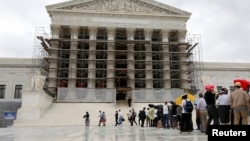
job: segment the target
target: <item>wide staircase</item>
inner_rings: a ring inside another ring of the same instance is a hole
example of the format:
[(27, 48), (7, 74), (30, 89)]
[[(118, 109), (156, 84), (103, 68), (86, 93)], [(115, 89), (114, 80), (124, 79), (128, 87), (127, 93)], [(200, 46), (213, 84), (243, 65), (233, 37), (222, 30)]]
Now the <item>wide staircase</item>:
[[(126, 120), (123, 124), (129, 124), (128, 120), (127, 119), (127, 113), (128, 113), (130, 109), (134, 109), (137, 113), (144, 107), (148, 107), (148, 103), (133, 103), (131, 107), (128, 107), (128, 103), (127, 102), (122, 100), (123, 101), (118, 101), (115, 103), (53, 103), (45, 112), (39, 119), (31, 120), (21, 120), (17, 118), (15, 121), (13, 126), (57, 126), (78, 125), (84, 125), (84, 121), (83, 116), (86, 112), (89, 112), (90, 116), (90, 126), (97, 126), (99, 121), (98, 115), (100, 110), (105, 112), (106, 114), (107, 121), (106, 125), (115, 125), (115, 111), (121, 109)], [(150, 103), (153, 104), (164, 104), (162, 103)], [(135, 120), (138, 120), (138, 116), (136, 117), (137, 119)]]

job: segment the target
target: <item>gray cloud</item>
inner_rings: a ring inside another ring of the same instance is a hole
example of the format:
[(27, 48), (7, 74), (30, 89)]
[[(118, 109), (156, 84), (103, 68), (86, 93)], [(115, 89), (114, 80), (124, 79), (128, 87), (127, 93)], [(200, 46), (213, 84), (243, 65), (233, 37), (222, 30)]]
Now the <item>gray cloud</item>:
[[(250, 32), (250, 21), (247, 14), (250, 13), (250, 9), (248, 7), (250, 4), (250, 0), (242, 0), (238, 1), (234, 0), (218, 0), (214, 1), (208, 0), (156, 0), (165, 4), (193, 13), (187, 23), (187, 27), (188, 33), (201, 35), (201, 44), (203, 56), (203, 61), (236, 62), (250, 62), (250, 57), (248, 47), (250, 45), (250, 41), (248, 36)], [(0, 22), (0, 32), (1, 30), (0, 39), (0, 49), (1, 47), (0, 57), (32, 57), (32, 53), (34, 44), (35, 27), (50, 27), (50, 18), (44, 6), (65, 1), (67, 0), (44, 0), (40, 1), (30, 0), (19, 1), (15, 0), (9, 0), (7, 1), (1, 2), (0, 9), (0, 16), (4, 18)]]

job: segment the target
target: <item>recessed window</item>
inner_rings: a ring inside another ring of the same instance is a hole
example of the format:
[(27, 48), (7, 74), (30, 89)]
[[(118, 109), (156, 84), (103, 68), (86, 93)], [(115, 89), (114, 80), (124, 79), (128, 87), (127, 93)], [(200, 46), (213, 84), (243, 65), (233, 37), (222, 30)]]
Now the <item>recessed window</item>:
[(0, 99), (4, 99), (5, 97), (5, 93), (6, 85), (0, 85)]
[(15, 91), (14, 98), (16, 99), (20, 99), (21, 97), (21, 95), (22, 85), (16, 85), (15, 87)]

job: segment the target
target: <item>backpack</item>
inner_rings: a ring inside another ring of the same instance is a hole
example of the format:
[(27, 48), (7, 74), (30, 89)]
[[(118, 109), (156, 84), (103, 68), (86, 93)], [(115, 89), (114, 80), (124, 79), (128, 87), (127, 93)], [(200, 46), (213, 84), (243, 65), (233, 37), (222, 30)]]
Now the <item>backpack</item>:
[(184, 109), (186, 112), (191, 113), (193, 110), (193, 105), (191, 101), (187, 100), (186, 101), (186, 105), (185, 103)]

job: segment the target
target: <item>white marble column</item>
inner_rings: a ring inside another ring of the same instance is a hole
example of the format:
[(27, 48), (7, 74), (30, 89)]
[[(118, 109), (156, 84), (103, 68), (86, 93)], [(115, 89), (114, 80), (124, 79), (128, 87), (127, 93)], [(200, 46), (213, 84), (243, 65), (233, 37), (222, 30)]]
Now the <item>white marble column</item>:
[[(145, 67), (146, 71), (146, 88), (153, 88), (153, 82), (152, 77), (153, 79), (152, 75), (153, 77), (152, 72), (153, 74), (152, 65), (152, 49), (151, 44), (146, 44), (145, 47), (146, 54), (145, 58), (146, 64), (145, 63), (146, 67), (145, 65), (146, 69)], [(144, 29), (145, 39), (147, 41), (151, 41), (152, 35), (152, 30), (150, 29)]]
[[(59, 41), (55, 40), (51, 42), (51, 48), (56, 50), (52, 51), (50, 56), (51, 60), (49, 66), (49, 74), (48, 78), (49, 78), (48, 82), (48, 86), (52, 93), (56, 94), (57, 82), (57, 75), (58, 57)], [(60, 25), (51, 25), (52, 39), (59, 39), (60, 29)]]
[(96, 71), (95, 73), (96, 69), (96, 44), (95, 39), (96, 41), (97, 32), (98, 28), (96, 27), (89, 27), (89, 35), (90, 37), (89, 50), (88, 67), (88, 88), (95, 88), (95, 83)]
[[(190, 86), (188, 82), (188, 70), (187, 63), (182, 63), (180, 67), (181, 71), (182, 87), (183, 88), (186, 90), (190, 89)], [(179, 47), (180, 49), (180, 53), (185, 54), (186, 52), (186, 46), (185, 41), (186, 35), (186, 31), (179, 31), (178, 34), (180, 46)], [(180, 57), (180, 61), (183, 62), (187, 62), (187, 58), (186, 55), (181, 55)]]
[(162, 41), (163, 45), (162, 43), (163, 52), (164, 56), (163, 54), (163, 73), (164, 83), (164, 87), (165, 89), (169, 89), (171, 88), (170, 75), (170, 64), (169, 60), (170, 62), (169, 56), (170, 58), (169, 53), (169, 32), (171, 31), (167, 30), (163, 30), (161, 31), (162, 37)]
[(61, 27), (60, 25), (51, 24), (52, 40), (53, 39), (59, 39)]
[(108, 46), (107, 67), (107, 88), (115, 88), (115, 70), (114, 72), (115, 65), (114, 67), (115, 63), (115, 56), (114, 49), (115, 51), (114, 46), (115, 45), (114, 42), (115, 35), (116, 29), (114, 28), (109, 28), (107, 29), (108, 37), (108, 42), (109, 40)]
[[(127, 44), (128, 50), (128, 59), (127, 57), (128, 61), (128, 67), (127, 65), (128, 71), (128, 78), (129, 76), (128, 86), (132, 88), (135, 88), (135, 82), (134, 78), (135, 80), (134, 60), (134, 44)], [(135, 29), (133, 28), (128, 28), (126, 32), (127, 32), (127, 40), (132, 41), (134, 40)]]
[(76, 86), (76, 82), (77, 60), (77, 50), (76, 52), (78, 44), (77, 39), (78, 39), (79, 27), (77, 26), (72, 26), (70, 27), (71, 37), (70, 52), (70, 56), (69, 73), (69, 82), (68, 87), (73, 88), (77, 87)]

